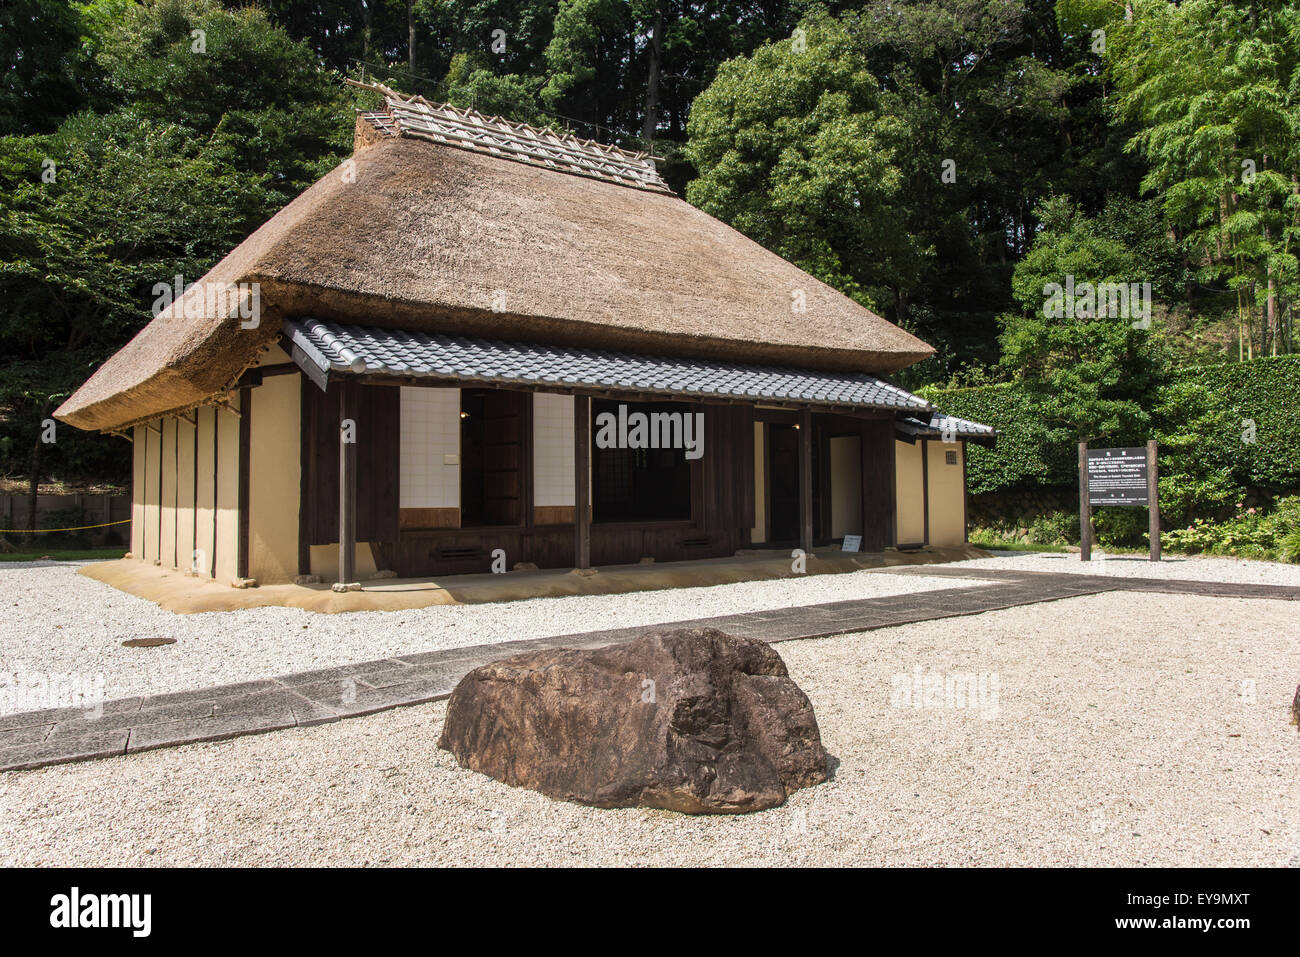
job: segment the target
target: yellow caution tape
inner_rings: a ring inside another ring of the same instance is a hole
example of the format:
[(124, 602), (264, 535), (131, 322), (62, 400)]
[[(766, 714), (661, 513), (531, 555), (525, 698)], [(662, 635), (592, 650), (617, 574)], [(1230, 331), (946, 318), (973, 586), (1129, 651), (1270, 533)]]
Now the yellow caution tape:
[(107, 527), (115, 525), (129, 523), (133, 519), (128, 519), (101, 524), (75, 527), (52, 529), (0, 529), (0, 534), (14, 533), (25, 534), (48, 532), (56, 532), (80, 530)]

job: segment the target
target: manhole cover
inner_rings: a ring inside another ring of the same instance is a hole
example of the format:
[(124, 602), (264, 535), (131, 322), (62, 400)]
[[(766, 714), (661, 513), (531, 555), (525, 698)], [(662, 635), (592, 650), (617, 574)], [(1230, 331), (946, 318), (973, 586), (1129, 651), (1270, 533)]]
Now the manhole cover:
[(125, 640), (121, 643), (125, 647), (137, 648), (142, 647), (154, 647), (171, 644), (175, 643), (176, 639), (165, 637), (148, 637)]

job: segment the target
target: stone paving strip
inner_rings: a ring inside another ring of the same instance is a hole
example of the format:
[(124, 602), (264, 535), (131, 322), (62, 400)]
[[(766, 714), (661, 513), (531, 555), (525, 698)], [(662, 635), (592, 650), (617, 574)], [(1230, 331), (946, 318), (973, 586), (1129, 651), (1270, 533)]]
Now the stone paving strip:
[(0, 771), (25, 769), (328, 722), (446, 698), (464, 674), (485, 663), (519, 653), (552, 648), (594, 648), (632, 639), (648, 631), (682, 627), (711, 627), (772, 642), (826, 637), (942, 618), (979, 614), (1023, 605), (1121, 590), (1206, 596), (1300, 600), (1300, 587), (995, 570), (937, 569), (929, 565), (923, 569), (890, 569), (890, 574), (918, 574), (993, 580), (994, 584), (793, 607), (710, 618), (465, 647), (407, 655), (219, 687), (108, 701), (95, 709), (69, 708), (0, 715)]

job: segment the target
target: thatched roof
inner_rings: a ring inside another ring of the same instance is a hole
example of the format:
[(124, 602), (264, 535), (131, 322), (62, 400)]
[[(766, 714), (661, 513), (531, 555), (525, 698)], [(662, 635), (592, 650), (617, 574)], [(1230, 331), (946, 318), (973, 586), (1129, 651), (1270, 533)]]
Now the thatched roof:
[[(281, 320), (303, 315), (384, 328), (758, 363), (879, 373), (895, 371), (930, 355), (930, 347), (677, 197), (584, 172), (541, 165), (465, 145), (434, 142), (391, 113), (387, 123), (359, 117), (358, 151), (272, 218), (208, 273), (185, 298), (157, 317), (105, 364), (55, 414), (79, 428), (108, 430), (187, 408), (221, 396), (280, 334)], [(260, 285), (261, 322), (251, 330), (210, 301), (212, 289), (240, 283)]]

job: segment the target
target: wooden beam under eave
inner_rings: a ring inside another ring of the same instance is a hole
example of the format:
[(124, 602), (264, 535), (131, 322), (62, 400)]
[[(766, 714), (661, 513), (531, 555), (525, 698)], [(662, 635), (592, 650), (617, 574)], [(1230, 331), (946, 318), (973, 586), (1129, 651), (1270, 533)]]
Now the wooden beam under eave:
[(589, 505), (591, 482), (591, 428), (590, 397), (577, 394), (574, 398), (575, 436), (575, 567), (582, 569), (591, 568), (590, 549), (590, 536), (591, 514)]

